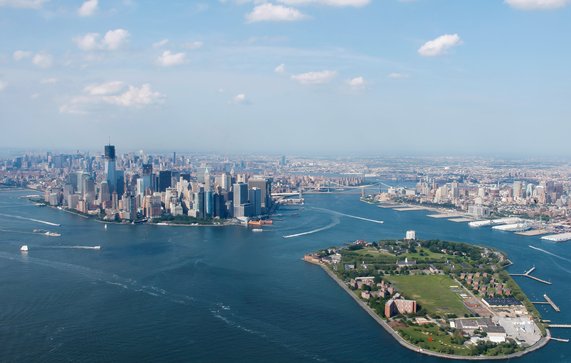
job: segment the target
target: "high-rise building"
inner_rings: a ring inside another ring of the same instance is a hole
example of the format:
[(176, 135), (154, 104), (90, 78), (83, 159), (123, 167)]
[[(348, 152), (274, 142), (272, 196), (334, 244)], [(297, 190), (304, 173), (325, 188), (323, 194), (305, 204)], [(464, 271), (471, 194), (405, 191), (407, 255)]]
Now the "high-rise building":
[(262, 193), (261, 189), (254, 187), (250, 189), (249, 190), (249, 201), (251, 205), (251, 214), (254, 216), (258, 216), (262, 214)]
[(152, 173), (153, 169), (152, 164), (143, 164), (142, 167), (142, 178), (143, 182), (142, 186), (142, 190), (141, 194), (145, 195), (150, 188), (151, 192), (153, 189), (153, 175)]
[(260, 189), (261, 193), (261, 213), (268, 213), (271, 207), (272, 202), (271, 195), (271, 188), (272, 180), (263, 178), (252, 178), (248, 180), (248, 185), (249, 189), (256, 188)]
[(116, 164), (115, 145), (105, 145), (104, 150), (104, 163), (106, 180), (108, 185), (110, 194), (114, 191), (116, 191), (117, 178), (116, 173)]
[(206, 168), (204, 174), (204, 179), (205, 191), (211, 191), (211, 180), (209, 171), (207, 167)]
[(245, 214), (243, 205), (248, 202), (248, 185), (244, 183), (237, 183), (233, 185), (233, 199), (234, 213), (234, 217), (242, 217), (246, 216)]
[(158, 191), (163, 193), (166, 189), (171, 187), (172, 179), (172, 175), (171, 171), (159, 171), (158, 184)]

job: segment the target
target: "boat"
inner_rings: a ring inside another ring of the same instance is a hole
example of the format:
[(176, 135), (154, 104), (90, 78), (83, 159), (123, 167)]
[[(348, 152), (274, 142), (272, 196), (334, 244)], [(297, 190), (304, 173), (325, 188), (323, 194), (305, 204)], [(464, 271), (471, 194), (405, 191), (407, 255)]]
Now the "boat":
[(251, 230), (254, 232), (261, 232), (264, 230), (260, 228), (255, 228)]
[(106, 223), (104, 226), (104, 229), (106, 229), (106, 231), (108, 227)]
[(27, 245), (22, 245), (20, 249), (21, 252), (28, 252), (29, 249)]
[(57, 237), (61, 236), (61, 234), (54, 232), (50, 232), (48, 231), (44, 233), (44, 235), (52, 237)]

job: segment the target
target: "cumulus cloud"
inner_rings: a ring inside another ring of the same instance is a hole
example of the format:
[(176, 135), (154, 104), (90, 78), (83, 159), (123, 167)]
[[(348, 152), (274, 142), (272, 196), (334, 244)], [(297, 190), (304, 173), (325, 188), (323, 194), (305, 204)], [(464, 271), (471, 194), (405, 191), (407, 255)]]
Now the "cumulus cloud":
[(13, 58), (15, 61), (19, 61), (23, 59), (28, 58), (32, 56), (32, 52), (29, 51), (17, 50), (13, 53)]
[(285, 73), (286, 69), (285, 64), (281, 64), (277, 66), (276, 66), (274, 70), (275, 73), (279, 73), (280, 74)]
[(363, 88), (366, 84), (366, 83), (365, 79), (361, 76), (359, 76), (348, 80), (347, 83), (351, 88), (355, 89), (359, 89)]
[(280, 5), (275, 5), (270, 3), (266, 3), (257, 6), (249, 13), (246, 16), (246, 20), (251, 23), (256, 22), (290, 22), (302, 20), (308, 17), (302, 13), (297, 9)]
[(232, 99), (232, 103), (241, 105), (243, 104), (247, 104), (249, 103), (249, 99), (247, 97), (244, 93), (242, 93), (235, 95)]
[(33, 9), (40, 9), (47, 0), (0, 0), (0, 7), (10, 7), (14, 8)]
[(445, 34), (427, 42), (418, 49), (418, 53), (423, 56), (427, 57), (436, 56), (443, 54), (449, 49), (462, 43), (458, 34)]
[(158, 64), (165, 67), (179, 65), (184, 63), (186, 58), (186, 54), (181, 52), (179, 53), (173, 53), (169, 50), (165, 51), (159, 56), (157, 60)]
[(517, 9), (524, 10), (549, 10), (554, 9), (561, 8), (567, 5), (571, 2), (570, 0), (504, 0), (507, 4)]
[(53, 60), (52, 56), (48, 53), (42, 52), (35, 54), (32, 59), (32, 63), (37, 66), (41, 68), (48, 68), (52, 66)]
[(288, 5), (294, 5), (292, 6), (303, 5), (320, 5), (338, 7), (362, 7), (367, 5), (372, 1), (368, 0), (279, 0), (278, 2)]
[(7, 83), (1, 80), (0, 81), (0, 92), (4, 91), (6, 89), (7, 85)]
[(112, 81), (99, 84), (92, 84), (85, 87), (82, 94), (71, 98), (59, 108), (60, 113), (79, 114), (85, 114), (95, 107), (107, 104), (119, 106), (127, 108), (132, 107), (140, 108), (145, 106), (162, 102), (165, 96), (160, 93), (153, 91), (150, 84), (144, 84), (139, 87), (131, 85), (126, 85), (120, 81)]
[(102, 44), (105, 49), (115, 50), (122, 46), (127, 40), (130, 35), (128, 31), (120, 28), (118, 29), (107, 31), (102, 40)]
[(117, 50), (127, 41), (130, 35), (127, 30), (119, 28), (120, 29), (111, 30), (105, 33), (105, 35), (100, 39), (100, 33), (87, 33), (81, 36), (75, 37), (73, 40), (80, 49), (85, 51), (104, 50)]
[(157, 42), (153, 43), (153, 47), (156, 48), (160, 48), (164, 46), (169, 43), (169, 40), (167, 39), (163, 39)]
[(303, 73), (291, 76), (291, 78), (301, 84), (306, 85), (310, 85), (321, 84), (326, 83), (333, 79), (337, 74), (335, 71), (325, 70), (324, 71), (320, 71)]
[(78, 10), (78, 14), (83, 17), (86, 17), (94, 15), (97, 10), (98, 6), (98, 0), (86, 0), (81, 6)]

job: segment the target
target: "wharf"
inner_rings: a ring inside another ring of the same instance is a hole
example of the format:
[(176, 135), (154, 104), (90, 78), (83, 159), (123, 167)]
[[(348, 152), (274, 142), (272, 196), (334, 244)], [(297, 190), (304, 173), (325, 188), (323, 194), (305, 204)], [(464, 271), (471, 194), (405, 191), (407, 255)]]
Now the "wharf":
[[(560, 309), (547, 294), (544, 294), (545, 301), (533, 302), (531, 303), (536, 304), (551, 305), (551, 306), (556, 312), (560, 312), (561, 311)], [(549, 326), (552, 327), (563, 327), (561, 326), (555, 326), (550, 324)], [(571, 324), (567, 327), (571, 328)], [(563, 324), (558, 324), (561, 325), (565, 325)]]
[(544, 280), (541, 279), (531, 275), (532, 272), (536, 269), (534, 265), (533, 267), (524, 273), (522, 274), (510, 274), (510, 276), (520, 276), (529, 278), (548, 285), (551, 285), (552, 283), (548, 281)]

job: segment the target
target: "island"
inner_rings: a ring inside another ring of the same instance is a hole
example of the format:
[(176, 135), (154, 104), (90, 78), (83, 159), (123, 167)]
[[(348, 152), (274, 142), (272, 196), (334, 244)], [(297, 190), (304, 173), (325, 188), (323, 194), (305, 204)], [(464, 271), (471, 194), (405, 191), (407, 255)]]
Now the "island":
[(540, 314), (525, 294), (504, 268), (512, 264), (504, 253), (490, 248), (461, 243), (438, 240), (417, 240), (411, 235), (409, 239), (372, 242), (358, 240), (340, 247), (332, 247), (305, 255), (303, 260), (320, 266), (363, 308), (403, 346), (417, 352), (443, 358), (480, 360), (514, 358), (543, 347), (550, 340), (550, 332), (542, 322)]

